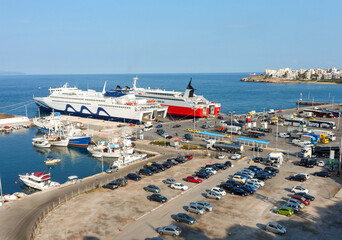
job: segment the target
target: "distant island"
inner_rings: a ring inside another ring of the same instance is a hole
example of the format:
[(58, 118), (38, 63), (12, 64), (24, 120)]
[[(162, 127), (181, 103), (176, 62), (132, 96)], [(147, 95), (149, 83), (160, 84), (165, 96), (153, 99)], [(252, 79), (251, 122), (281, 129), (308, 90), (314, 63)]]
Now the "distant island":
[(255, 75), (241, 79), (241, 81), (248, 82), (257, 82), (280, 83), (305, 83), (328, 84), (342, 84), (342, 71), (333, 67), (326, 69), (307, 69), (293, 70), (289, 68), (283, 68), (278, 70), (268, 69), (265, 70), (264, 74), (260, 75)]

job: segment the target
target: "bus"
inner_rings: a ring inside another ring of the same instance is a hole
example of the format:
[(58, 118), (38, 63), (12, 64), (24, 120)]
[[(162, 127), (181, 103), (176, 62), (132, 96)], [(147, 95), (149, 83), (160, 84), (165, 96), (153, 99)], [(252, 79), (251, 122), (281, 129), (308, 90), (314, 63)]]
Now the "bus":
[(312, 127), (323, 128), (332, 129), (336, 129), (336, 124), (335, 122), (327, 121), (313, 120), (309, 120), (309, 126)]
[(284, 126), (289, 126), (302, 127), (306, 127), (306, 123), (304, 118), (294, 118), (292, 119), (285, 119), (284, 122)]

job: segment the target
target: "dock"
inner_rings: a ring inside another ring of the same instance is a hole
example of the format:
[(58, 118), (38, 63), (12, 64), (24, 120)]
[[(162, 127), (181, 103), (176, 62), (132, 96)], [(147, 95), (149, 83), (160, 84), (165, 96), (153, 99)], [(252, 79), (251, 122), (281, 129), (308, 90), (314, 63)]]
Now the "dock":
[(305, 101), (297, 101), (296, 104), (298, 105), (313, 106), (329, 105), (329, 104), (331, 105), (332, 103), (321, 102)]

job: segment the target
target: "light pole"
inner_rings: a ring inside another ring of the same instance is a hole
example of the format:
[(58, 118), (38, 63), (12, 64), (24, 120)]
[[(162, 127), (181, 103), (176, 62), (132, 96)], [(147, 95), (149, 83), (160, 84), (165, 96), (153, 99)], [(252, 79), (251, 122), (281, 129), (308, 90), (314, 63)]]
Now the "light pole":
[(276, 149), (278, 149), (278, 123), (277, 121), (276, 134)]
[(232, 114), (231, 115), (231, 120), (230, 127), (231, 125), (230, 129), (231, 128), (230, 134), (231, 132), (230, 139), (232, 139), (232, 128), (233, 124), (232, 126), (232, 121), (233, 117), (232, 119), (233, 113), (235, 113), (235, 111), (232, 111), (228, 113)]

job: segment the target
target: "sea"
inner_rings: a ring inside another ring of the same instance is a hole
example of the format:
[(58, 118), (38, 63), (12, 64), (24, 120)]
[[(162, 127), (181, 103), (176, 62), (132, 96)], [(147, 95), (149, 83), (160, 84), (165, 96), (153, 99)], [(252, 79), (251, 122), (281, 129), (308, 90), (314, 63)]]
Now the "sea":
[[(0, 75), (0, 112), (2, 113), (32, 117), (38, 116), (38, 109), (31, 99), (35, 96), (47, 96), (50, 88), (60, 87), (67, 82), (72, 86), (76, 86), (81, 89), (92, 89), (102, 92), (105, 81), (107, 81), (107, 90), (115, 88), (119, 85), (120, 87), (132, 86), (134, 77), (138, 76), (137, 87), (144, 87), (158, 88), (167, 90), (184, 91), (191, 79), (196, 95), (202, 95), (208, 100), (221, 103), (221, 112), (225, 114), (233, 113), (238, 114), (246, 113), (252, 110), (259, 112), (275, 109), (295, 108), (297, 100), (302, 97), (303, 101), (342, 103), (342, 85), (331, 85), (296, 83), (284, 83), (280, 84), (266, 83), (240, 82), (241, 78), (249, 76), (250, 73), (223, 73), (193, 74), (119, 74), (55, 75)], [(39, 149), (32, 147), (32, 138), (39, 134), (35, 128), (17, 130), (10, 134), (0, 134), (0, 177), (4, 194), (23, 191), (30, 193), (30, 189), (26, 188), (19, 180), (18, 175), (39, 171), (50, 171), (52, 180), (62, 183), (66, 182), (69, 176), (75, 175), (82, 178), (98, 173), (107, 168), (109, 164), (89, 155), (86, 148), (70, 147), (65, 148)], [(60, 164), (50, 168), (45, 165), (44, 161), (49, 154), (62, 160)]]

